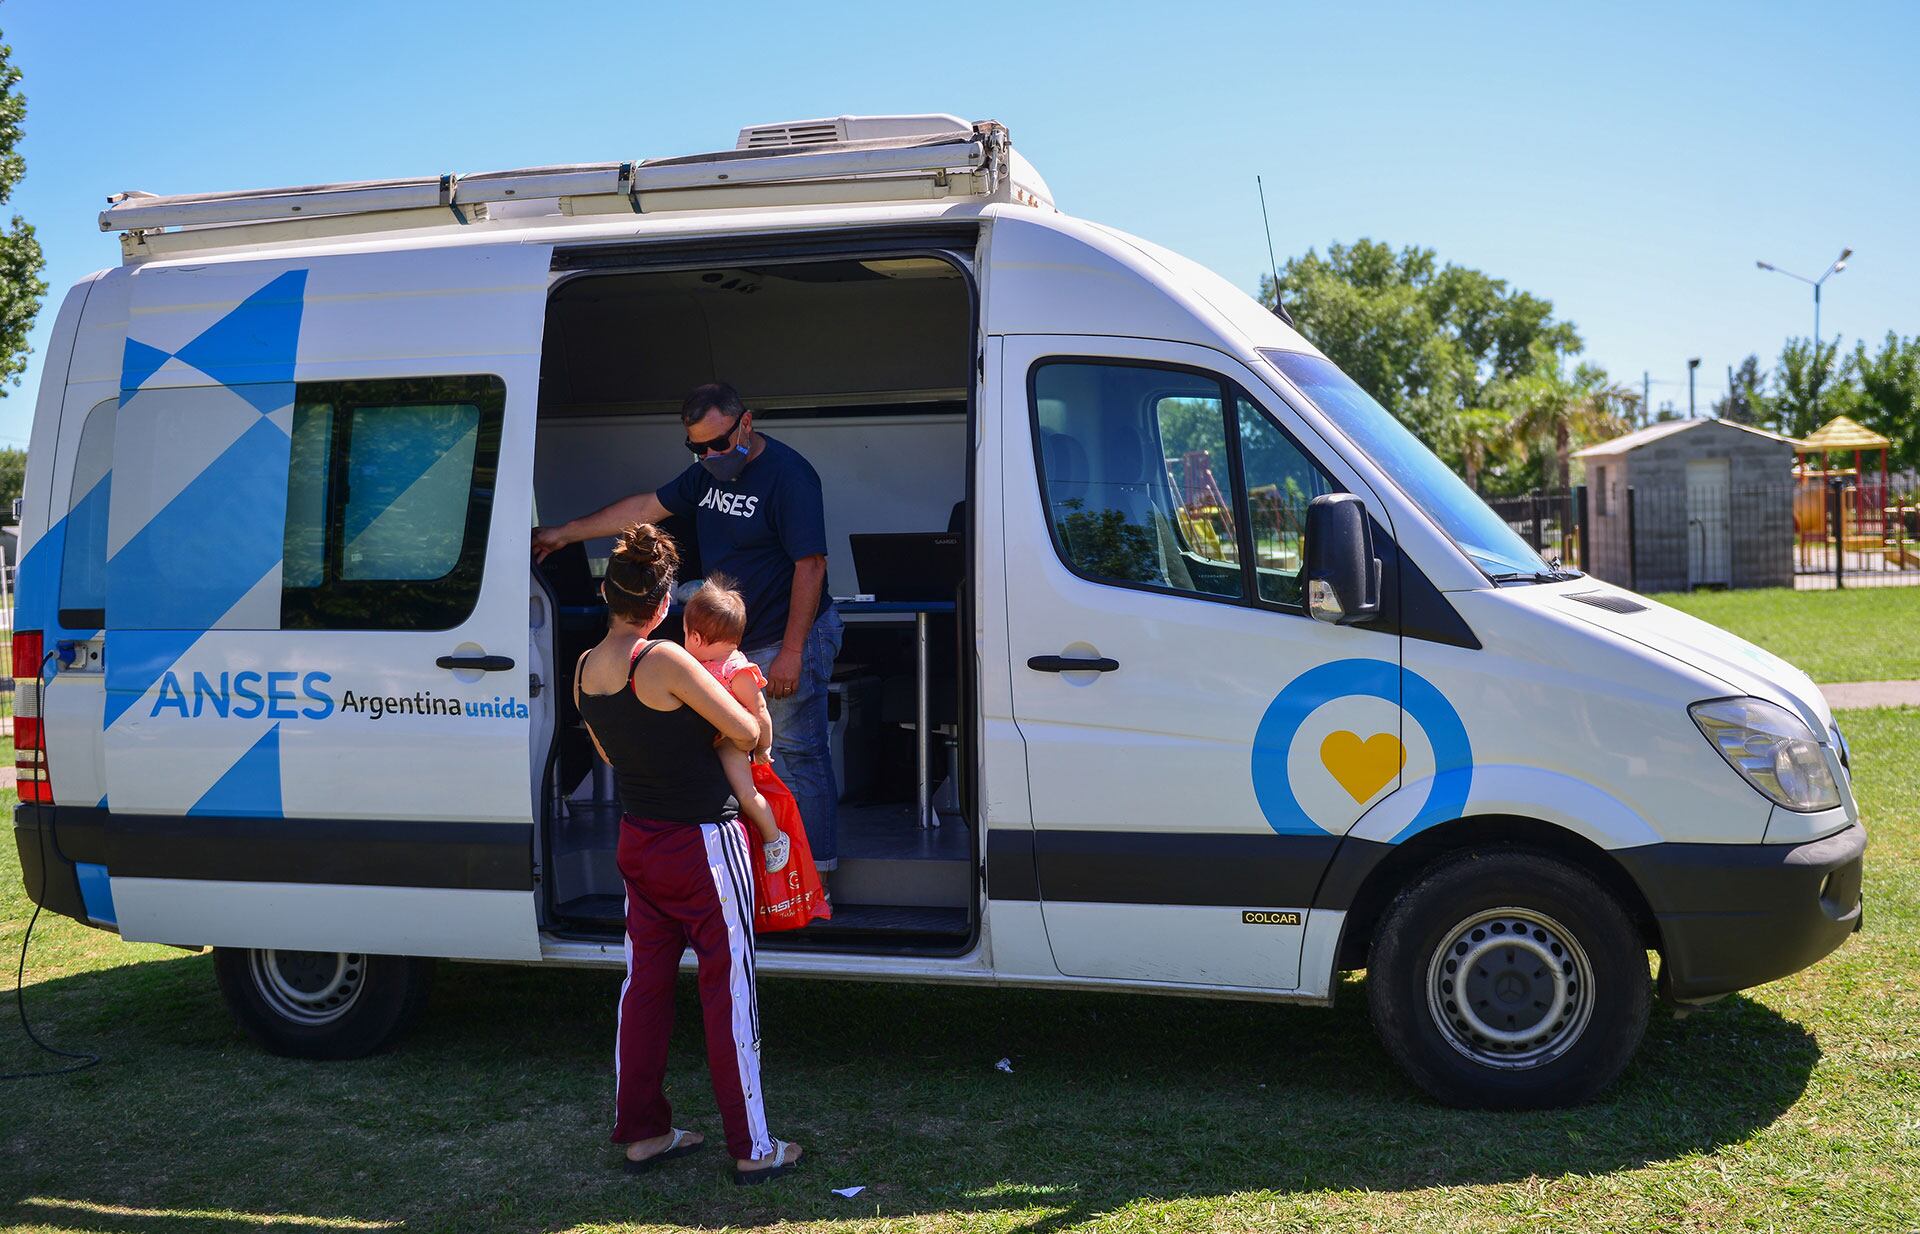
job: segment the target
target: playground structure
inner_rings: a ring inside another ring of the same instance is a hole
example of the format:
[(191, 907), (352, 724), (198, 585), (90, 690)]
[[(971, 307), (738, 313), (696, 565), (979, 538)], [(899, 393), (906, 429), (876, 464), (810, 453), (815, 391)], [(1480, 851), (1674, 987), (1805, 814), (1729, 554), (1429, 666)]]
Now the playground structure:
[[(1912, 494), (1898, 494), (1889, 482), (1888, 457), (1891, 441), (1843, 415), (1835, 417), (1796, 445), (1794, 512), (1797, 557), (1804, 559), (1838, 552), (1854, 563), (1852, 569), (1920, 570), (1920, 508)], [(1879, 452), (1878, 474), (1862, 466), (1862, 457)], [(1852, 456), (1851, 466), (1835, 466), (1833, 455)]]
[[(1174, 513), (1183, 541), (1203, 558), (1223, 562), (1238, 562), (1239, 552), (1232, 508), (1220, 491), (1209, 449), (1194, 449), (1165, 460), (1168, 474), (1182, 500)], [(1306, 498), (1290, 481), (1285, 492), (1278, 483), (1255, 485), (1247, 490), (1256, 567), (1290, 573), (1301, 569)]]

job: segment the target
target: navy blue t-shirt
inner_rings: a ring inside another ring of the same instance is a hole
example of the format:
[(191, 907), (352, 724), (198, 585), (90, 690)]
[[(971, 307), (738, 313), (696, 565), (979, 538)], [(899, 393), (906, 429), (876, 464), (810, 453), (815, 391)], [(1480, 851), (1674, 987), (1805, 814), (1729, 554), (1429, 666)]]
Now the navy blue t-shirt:
[[(765, 448), (732, 483), (719, 483), (697, 461), (655, 495), (668, 512), (694, 516), (702, 568), (708, 573), (724, 573), (734, 579), (747, 607), (747, 628), (741, 645), (744, 650), (756, 650), (782, 642), (789, 613), (795, 560), (827, 553), (822, 484), (813, 466), (795, 450), (764, 434)], [(832, 603), (823, 578), (820, 606), (823, 613)]]

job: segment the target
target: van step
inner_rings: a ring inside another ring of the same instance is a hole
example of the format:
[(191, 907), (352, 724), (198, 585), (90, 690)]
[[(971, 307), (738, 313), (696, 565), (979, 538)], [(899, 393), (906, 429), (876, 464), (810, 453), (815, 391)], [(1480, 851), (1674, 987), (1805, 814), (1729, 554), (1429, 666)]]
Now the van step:
[(972, 927), (966, 909), (913, 906), (835, 904), (832, 919), (814, 922), (802, 930), (758, 935), (756, 945), (763, 950), (789, 952), (797, 951), (848, 952), (892, 954), (951, 954), (964, 945)]
[[(835, 903), (832, 919), (812, 923), (803, 931), (760, 936), (763, 945), (770, 940), (797, 941), (801, 936), (844, 935), (875, 933), (906, 933), (936, 935), (965, 935), (969, 927), (966, 907), (940, 907), (915, 905)], [(617, 933), (624, 928), (621, 896), (589, 895), (562, 902), (558, 912), (571, 926)]]
[(837, 870), (830, 876), (832, 893), (836, 901), (862, 906), (879, 904), (964, 909), (972, 896), (973, 882), (970, 859), (964, 855), (957, 858), (937, 857), (878, 858), (841, 856)]
[(844, 802), (840, 807), (837, 830), (839, 862), (830, 880), (836, 902), (964, 909), (971, 901), (974, 888), (970, 835), (965, 820), (955, 814), (942, 814), (942, 826), (927, 829), (916, 826), (911, 803), (857, 805)]

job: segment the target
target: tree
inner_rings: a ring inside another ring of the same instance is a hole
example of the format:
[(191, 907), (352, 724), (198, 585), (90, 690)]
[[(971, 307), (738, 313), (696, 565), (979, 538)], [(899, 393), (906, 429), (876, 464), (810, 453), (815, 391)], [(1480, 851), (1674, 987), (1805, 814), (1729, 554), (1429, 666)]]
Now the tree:
[[(0, 232), (0, 388), (9, 383), (18, 387), (30, 351), (27, 339), (48, 286), (40, 277), (45, 261), (32, 227), (15, 214), (8, 229)], [(25, 113), (25, 97), (15, 90), (21, 78), (20, 70), (11, 63), (11, 47), (0, 42), (0, 205), (8, 201), (24, 170), (24, 161), (18, 150)]]
[(1614, 382), (1600, 367), (1581, 363), (1569, 373), (1557, 365), (1549, 369), (1545, 358), (1529, 373), (1503, 382), (1491, 393), (1494, 403), (1508, 410), (1512, 449), (1522, 461), (1537, 453), (1552, 466), (1546, 478), (1556, 487), (1567, 488), (1571, 477), (1571, 455), (1576, 441), (1605, 440), (1628, 431), (1640, 396)]
[(0, 521), (11, 521), (14, 500), (22, 496), (27, 457), (26, 452), (15, 447), (0, 448)]
[(1444, 422), (1433, 444), (1436, 452), (1458, 460), (1460, 470), (1468, 485), (1476, 491), (1483, 491), (1484, 473), (1491, 461), (1510, 440), (1511, 416), (1503, 409), (1488, 407), (1460, 409)]
[(1762, 397), (1760, 392), (1765, 380), (1757, 354), (1749, 354), (1732, 373), (1729, 391), (1714, 402), (1713, 413), (1720, 418), (1744, 425), (1755, 425), (1758, 421)]
[(1772, 378), (1771, 389), (1763, 401), (1764, 417), (1789, 437), (1803, 438), (1835, 416), (1856, 411), (1856, 392), (1852, 384), (1852, 356), (1841, 357), (1838, 343), (1804, 338), (1788, 339)]
[[(1400, 249), (1366, 238), (1291, 259), (1280, 274), (1278, 291), (1302, 333), (1402, 422), (1479, 488), (1517, 492), (1540, 482), (1549, 459), (1562, 477), (1571, 448), (1606, 419), (1568, 405), (1548, 410), (1554, 391), (1570, 399), (1590, 385), (1606, 386), (1611, 407), (1624, 395), (1595, 368), (1566, 371), (1566, 364), (1583, 346), (1573, 324), (1554, 319), (1552, 303), (1478, 270), (1439, 262), (1434, 250), (1412, 246)], [(1545, 435), (1530, 445), (1515, 437), (1514, 418), (1525, 404), (1534, 418), (1528, 432)], [(1262, 299), (1274, 303), (1274, 282), (1263, 278)]]
[(1894, 443), (1889, 452), (1889, 464), (1898, 467), (1920, 466), (1920, 337), (1904, 339), (1889, 330), (1878, 352), (1869, 353), (1864, 342), (1857, 343), (1849, 364), (1859, 387), (1855, 398), (1856, 418), (1887, 437)]

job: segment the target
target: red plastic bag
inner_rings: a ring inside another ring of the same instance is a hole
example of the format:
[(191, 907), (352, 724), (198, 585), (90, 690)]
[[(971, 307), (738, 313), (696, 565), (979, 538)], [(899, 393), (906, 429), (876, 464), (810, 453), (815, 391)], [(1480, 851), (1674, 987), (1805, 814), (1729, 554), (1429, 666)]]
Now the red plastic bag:
[[(831, 909), (813, 859), (796, 800), (771, 767), (757, 762), (752, 768), (754, 784), (769, 803), (777, 826), (790, 839), (790, 861), (779, 872), (768, 874), (758, 859), (761, 851), (757, 843), (750, 846), (755, 856), (755, 932), (760, 933), (800, 929), (816, 919), (830, 919)], [(755, 835), (749, 825), (749, 837)]]

